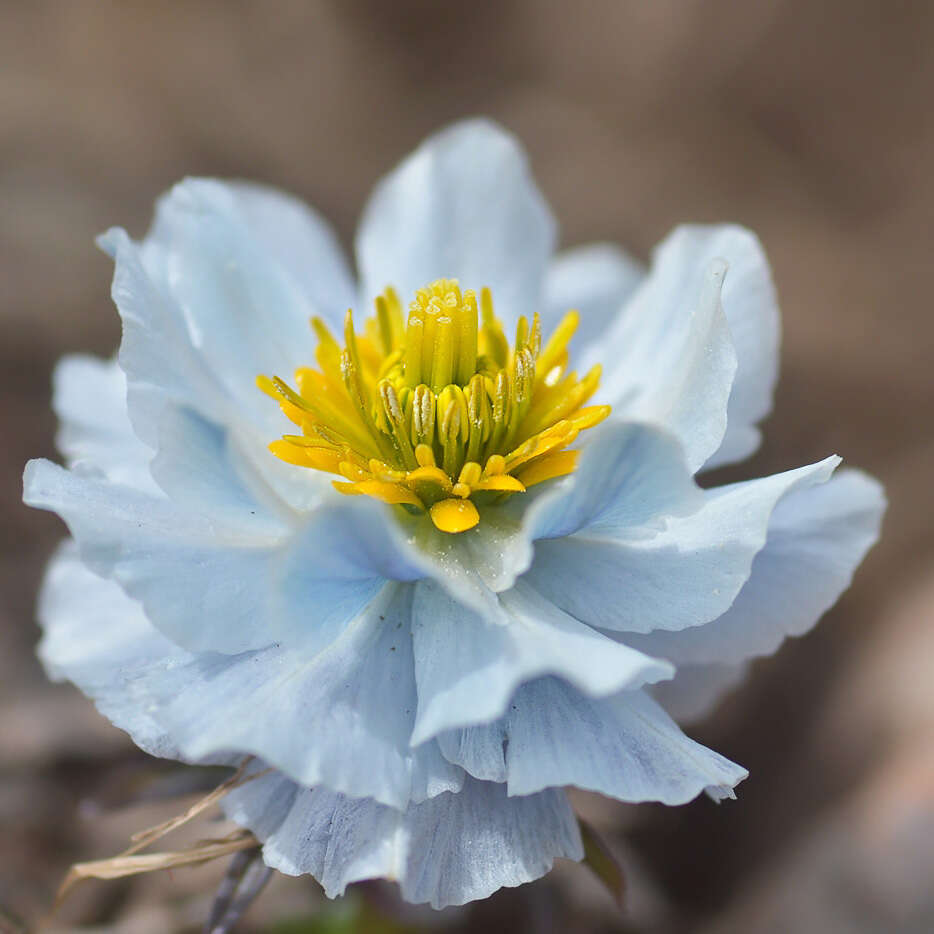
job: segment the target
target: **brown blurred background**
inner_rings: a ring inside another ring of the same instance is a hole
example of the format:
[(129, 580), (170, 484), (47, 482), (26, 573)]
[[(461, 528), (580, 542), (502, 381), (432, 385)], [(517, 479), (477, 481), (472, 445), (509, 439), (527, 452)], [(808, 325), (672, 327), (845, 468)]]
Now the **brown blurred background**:
[[(29, 920), (38, 917), (70, 861), (114, 854), (133, 830), (178, 807), (151, 802), (177, 788), (175, 768), (145, 760), (71, 688), (48, 684), (34, 658), (33, 601), (43, 562), (63, 532), (58, 520), (20, 505), (22, 465), (29, 456), (53, 455), (48, 376), (55, 359), (66, 350), (110, 354), (120, 335), (109, 297), (110, 262), (93, 248), (92, 236), (116, 222), (141, 235), (156, 195), (186, 173), (264, 179), (303, 196), (331, 217), (348, 244), (370, 185), (425, 135), (458, 116), (488, 113), (519, 133), (562, 226), (563, 244), (611, 238), (641, 256), (676, 222), (734, 220), (758, 230), (770, 255), (784, 311), (784, 368), (765, 447), (748, 468), (749, 476), (812, 461), (834, 451), (883, 478), (892, 502), (882, 538), (848, 595), (815, 632), (755, 667), (754, 677), (693, 734), (751, 769), (735, 804), (625, 808), (583, 801), (625, 862), (630, 881), (629, 909), (622, 919), (582, 867), (562, 867), (548, 883), (501, 894), (471, 910), (413, 919), (428, 930), (786, 932), (934, 931), (934, 467), (932, 269), (934, 239), (934, 3), (857, 0), (659, 0), (629, 3), (487, 2), (70, 2), (0, 2), (0, 529), (0, 906)], [(123, 883), (89, 883), (62, 913), (59, 930), (84, 922), (112, 932), (198, 930), (221, 866)], [(242, 930), (324, 931), (296, 920), (322, 909), (313, 883), (278, 879), (258, 903)], [(351, 905), (326, 930), (385, 930), (357, 920)]]

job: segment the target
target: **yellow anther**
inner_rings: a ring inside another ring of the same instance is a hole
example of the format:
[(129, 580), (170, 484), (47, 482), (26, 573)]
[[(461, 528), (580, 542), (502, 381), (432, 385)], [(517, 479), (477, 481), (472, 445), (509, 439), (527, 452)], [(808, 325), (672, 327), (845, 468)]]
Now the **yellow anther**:
[(609, 406), (584, 406), (597, 387), (600, 374), (597, 367), (581, 379), (567, 370), (568, 343), (577, 325), (577, 312), (569, 312), (543, 348), (539, 314), (518, 320), (512, 350), (495, 315), (491, 290), (462, 290), (457, 280), (440, 279), (416, 291), (405, 322), (398, 294), (389, 287), (375, 299), (375, 315), (356, 331), (350, 311), (345, 318), (343, 348), (320, 318), (311, 322), (318, 340), (317, 368), (301, 367), (295, 373), (297, 392), (279, 378), (258, 377), (257, 384), (302, 431), (271, 444), (270, 451), (289, 463), (338, 474), (335, 488), (349, 495), (366, 495), (409, 510), (427, 511), (438, 529), (454, 533), (474, 527), (480, 519), (474, 500), (488, 504), (574, 470), (577, 453), (568, 449), (579, 433), (605, 419)]
[(485, 473), (491, 476), (501, 474), (505, 472), (505, 458), (498, 454), (496, 455), (492, 455), (487, 461), (485, 469)]
[(429, 511), (432, 522), (441, 531), (452, 533), (460, 533), (470, 530), (478, 524), (480, 517), (475, 505), (468, 499), (453, 498), (440, 501), (432, 506)]
[(462, 467), (459, 477), (460, 482), (469, 486), (475, 485), (480, 479), (482, 472), (481, 464), (474, 462), (468, 462)]

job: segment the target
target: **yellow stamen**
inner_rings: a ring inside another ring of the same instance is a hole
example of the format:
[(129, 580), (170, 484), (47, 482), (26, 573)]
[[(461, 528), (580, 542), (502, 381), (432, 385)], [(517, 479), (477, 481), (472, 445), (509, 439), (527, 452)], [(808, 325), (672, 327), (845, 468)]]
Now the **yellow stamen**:
[(289, 463), (336, 474), (335, 489), (347, 495), (366, 495), (416, 513), (426, 513), (439, 530), (451, 533), (466, 532), (480, 522), (479, 508), (576, 469), (578, 451), (568, 449), (580, 432), (594, 426), (609, 415), (609, 406), (584, 406), (597, 388), (601, 371), (596, 367), (581, 379), (567, 370), (568, 344), (578, 324), (577, 312), (569, 312), (543, 347), (540, 317), (519, 318), (512, 350), (495, 313), (490, 289), (462, 291), (457, 280), (440, 279), (417, 291), (404, 323), (399, 296), (390, 288), (376, 299), (376, 315), (357, 333), (349, 310), (345, 320), (343, 349), (320, 318), (311, 321), (318, 343), (315, 357), (319, 369), (301, 368), (295, 373), (297, 392), (279, 378), (257, 377), (258, 388), (274, 399), (303, 434), (286, 435), (269, 446), (273, 454)]

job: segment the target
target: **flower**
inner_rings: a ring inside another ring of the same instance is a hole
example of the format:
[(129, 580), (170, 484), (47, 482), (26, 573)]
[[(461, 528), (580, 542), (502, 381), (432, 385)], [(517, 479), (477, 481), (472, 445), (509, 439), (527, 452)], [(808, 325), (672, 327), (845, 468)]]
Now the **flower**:
[(41, 655), (52, 676), (71, 679), (146, 751), (191, 762), (237, 762), (247, 753), (272, 770), (224, 799), (228, 814), (263, 840), (265, 862), (286, 873), (312, 873), (332, 896), (363, 877), (395, 878), (405, 899), (440, 906), (465, 902), (539, 877), (557, 857), (582, 858), (579, 830), (562, 789), (573, 785), (632, 802), (731, 796), (746, 770), (684, 736), (676, 722), (702, 713), (749, 661), (808, 629), (839, 596), (877, 535), (885, 500), (877, 483), (858, 471), (835, 472), (838, 457), (762, 479), (703, 490), (694, 474), (753, 453), (777, 377), (778, 317), (768, 266), (756, 237), (737, 226), (679, 227), (659, 246), (647, 271), (610, 245), (555, 253), (555, 225), (514, 138), (488, 122), (469, 120), (433, 136), (376, 188), (356, 238), (357, 284), (326, 222), (308, 208), (265, 187), (185, 180), (160, 201), (153, 227), (140, 244), (115, 228), (99, 240), (116, 264), (113, 295), (124, 325), (117, 363), (70, 356), (56, 369), (54, 401), (67, 468), (36, 460), (25, 471), (25, 500), (63, 516), (72, 536), (52, 560), (40, 599)]

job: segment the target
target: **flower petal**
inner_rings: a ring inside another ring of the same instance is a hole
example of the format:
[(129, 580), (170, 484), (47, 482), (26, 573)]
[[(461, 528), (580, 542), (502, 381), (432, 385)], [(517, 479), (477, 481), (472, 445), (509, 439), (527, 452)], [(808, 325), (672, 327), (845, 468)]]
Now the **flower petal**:
[(412, 611), (418, 710), (411, 742), (418, 744), (449, 728), (490, 721), (501, 715), (517, 687), (525, 681), (552, 672), (592, 695), (606, 694), (671, 677), (673, 668), (638, 652), (617, 652), (618, 644), (568, 616), (520, 583), (498, 597), (509, 622), (492, 623), (457, 603), (435, 585), (426, 581), (417, 586)]
[(411, 563), (414, 549), (405, 550), (400, 531), (376, 503), (342, 503), (315, 510), (298, 526), (277, 525), (274, 515), (241, 503), (241, 508), (203, 512), (93, 477), (66, 471), (47, 461), (31, 461), (26, 470), (24, 500), (31, 505), (61, 514), (81, 547), (82, 558), (98, 574), (114, 577), (131, 596), (141, 601), (151, 622), (173, 641), (190, 650), (235, 653), (265, 646), (282, 639), (305, 646), (327, 644), (374, 595), (388, 576), (411, 580), (423, 576), (422, 568)]
[(157, 441), (157, 429), (165, 404), (172, 402), (190, 406), (220, 424), (229, 424), (239, 417), (236, 408), (217, 375), (209, 369), (193, 345), (181, 310), (169, 295), (155, 283), (143, 264), (139, 249), (121, 229), (115, 228), (98, 238), (98, 245), (116, 261), (111, 293), (121, 317), (123, 334), (117, 359), (127, 378), (127, 409), (135, 433), (145, 442), (155, 448)]
[(97, 576), (81, 562), (75, 544), (69, 541), (62, 545), (50, 562), (40, 593), (37, 614), (44, 633), (38, 651), (49, 676), (55, 680), (69, 679), (93, 700), (101, 713), (130, 735), (138, 746), (152, 755), (170, 758), (182, 758), (177, 745), (160, 724), (152, 717), (150, 699), (140, 685), (151, 677), (158, 677), (173, 666), (190, 660), (191, 656), (158, 633), (147, 621), (139, 603), (129, 598), (115, 582)]
[(645, 276), (645, 270), (641, 264), (614, 245), (607, 243), (596, 243), (568, 250), (555, 256), (547, 271), (545, 287), (545, 303), (542, 315), (542, 329), (546, 338), (568, 310), (575, 309), (580, 313), (580, 322), (572, 346), (579, 349), (604, 338), (615, 317)]
[(659, 428), (614, 420), (597, 429), (584, 448), (576, 471), (532, 503), (525, 515), (525, 524), (532, 539), (553, 539), (573, 534), (584, 528), (620, 527), (633, 529), (660, 524), (667, 515), (682, 515), (696, 511), (703, 502), (703, 495), (694, 483), (679, 442)]
[(410, 630), (411, 587), (386, 585), (325, 649), (318, 651), (274, 645), (264, 650), (236, 655), (205, 654), (171, 670), (150, 687), (157, 710), (155, 716), (190, 760), (230, 749), (257, 755), (304, 786), (320, 785), (353, 797), (367, 797), (402, 810), (411, 802), (460, 788), (464, 779), (461, 770), (445, 762), (433, 741), (413, 750), (408, 742), (415, 716), (416, 695)]
[(688, 515), (671, 517), (665, 528), (652, 534), (636, 535), (629, 528), (586, 530), (565, 538), (537, 542), (534, 563), (524, 578), (541, 594), (579, 620), (610, 630), (644, 633), (659, 629), (679, 630), (709, 622), (727, 611), (750, 576), (752, 561), (766, 542), (769, 518), (780, 499), (795, 488), (829, 477), (840, 458), (832, 457), (816, 464), (761, 479), (705, 491), (703, 507)]
[(106, 361), (83, 355), (68, 355), (58, 362), (53, 373), (53, 408), (60, 421), (56, 444), (70, 466), (80, 463), (84, 468), (91, 467), (102, 472), (108, 479), (150, 492), (158, 491), (148, 468), (154, 452), (133, 433), (127, 412), (125, 375), (115, 361)]
[(736, 355), (721, 302), (721, 290), (728, 265), (723, 259), (698, 256), (690, 228), (677, 228), (656, 250), (650, 271), (617, 318), (611, 329), (583, 353), (583, 369), (602, 362), (604, 371), (598, 398), (613, 405), (617, 415), (631, 420), (652, 422), (668, 429), (683, 441), (692, 472), (701, 466), (721, 445), (727, 425), (727, 405), (737, 365)]
[(753, 562), (750, 576), (734, 602), (722, 615), (705, 625), (675, 633), (627, 634), (624, 641), (643, 650), (669, 658), (680, 665), (739, 664), (748, 659), (773, 653), (785, 638), (806, 633), (849, 586), (856, 568), (877, 539), (885, 504), (882, 488), (874, 479), (854, 470), (844, 470), (829, 480), (818, 473), (794, 488), (778, 503), (769, 523), (767, 542)]
[(476, 777), (504, 774), (510, 795), (528, 795), (549, 787), (572, 785), (631, 802), (658, 801), (670, 805), (686, 803), (705, 790), (714, 798), (733, 797), (733, 787), (749, 775), (746, 770), (686, 737), (663, 709), (642, 690), (628, 690), (608, 697), (590, 698), (558, 678), (542, 678), (522, 686), (515, 694), (504, 717), (495, 723), (439, 736), (443, 753)]
[(694, 226), (686, 228), (699, 264), (718, 256), (726, 257), (729, 267), (722, 293), (723, 309), (727, 319), (737, 358), (737, 367), (727, 409), (727, 429), (720, 447), (703, 466), (707, 469), (744, 459), (759, 447), (762, 432), (755, 425), (771, 412), (774, 389), (778, 375), (780, 332), (780, 314), (769, 265), (760, 241), (750, 230), (734, 225)]
[(263, 857), (266, 864), (288, 875), (313, 874), (330, 898), (343, 894), (349, 883), (375, 877), (398, 881), (404, 900), (416, 903), (428, 902), (437, 909), (488, 897), (499, 888), (517, 886), (540, 877), (550, 870), (555, 857), (579, 860), (583, 855), (577, 823), (563, 792), (554, 788), (532, 796), (508, 798), (504, 786), (467, 779), (462, 792), (443, 794), (399, 812), (366, 799), (351, 799), (324, 789), (301, 789), (272, 774), (233, 790), (221, 804), (232, 820), (251, 829), (264, 843)]
[(489, 121), (476, 119), (458, 123), (429, 138), (377, 186), (363, 214), (355, 247), (362, 280), (362, 299), (368, 303), (388, 285), (394, 285), (406, 302), (415, 290), (438, 278), (458, 278), (464, 288), (491, 287), (498, 315), (509, 329), (522, 313), (530, 317), (539, 308), (545, 271), (555, 243), (555, 224), (544, 200), (532, 179), (525, 156), (515, 138)]

